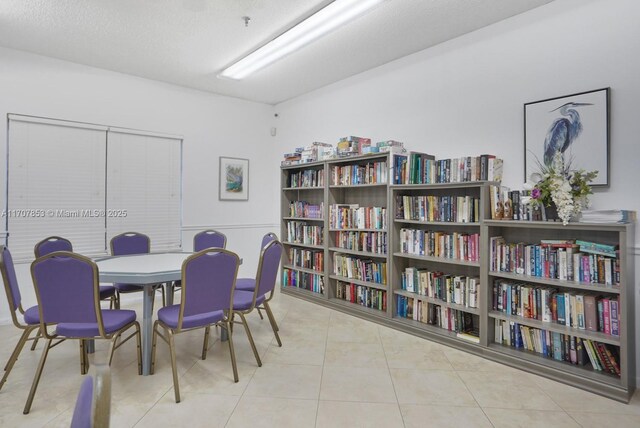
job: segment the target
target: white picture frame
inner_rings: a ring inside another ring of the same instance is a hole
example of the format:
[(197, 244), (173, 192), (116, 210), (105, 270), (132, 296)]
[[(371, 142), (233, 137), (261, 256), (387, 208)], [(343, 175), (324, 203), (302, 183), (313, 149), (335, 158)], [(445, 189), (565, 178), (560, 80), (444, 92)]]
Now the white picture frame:
[(249, 160), (247, 159), (228, 157), (219, 157), (219, 200), (224, 201), (248, 201), (249, 197)]

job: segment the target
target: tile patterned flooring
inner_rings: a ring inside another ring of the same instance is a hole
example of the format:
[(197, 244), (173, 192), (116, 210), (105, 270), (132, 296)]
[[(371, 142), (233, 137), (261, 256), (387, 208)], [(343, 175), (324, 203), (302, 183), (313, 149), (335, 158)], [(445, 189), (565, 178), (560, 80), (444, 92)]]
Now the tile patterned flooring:
[[(129, 342), (116, 352), (112, 369), (112, 407), (111, 426), (116, 427), (305, 427), (528, 427), (640, 427), (640, 393), (636, 393), (630, 404), (626, 405), (347, 315), (278, 293), (272, 305), (277, 318), (284, 347), (278, 347), (266, 319), (261, 321), (257, 314), (250, 314), (249, 321), (264, 366), (258, 368), (241, 326), (237, 326), (234, 334), (240, 381), (234, 384), (227, 344), (219, 341), (219, 331), (212, 331), (207, 360), (200, 359), (203, 330), (181, 334), (176, 339), (182, 403), (174, 403), (168, 348), (161, 340), (158, 344), (156, 374), (148, 377), (137, 376), (134, 342)], [(0, 427), (68, 427), (80, 382), (77, 342), (68, 341), (51, 350), (30, 415), (23, 415), (22, 411), (42, 347), (33, 352), (25, 349), (0, 393)], [(12, 326), (0, 326), (0, 361), (4, 364), (18, 339), (18, 331)], [(105, 361), (107, 343), (97, 343), (92, 361)], [(140, 313), (142, 307), (138, 304), (132, 307)]]

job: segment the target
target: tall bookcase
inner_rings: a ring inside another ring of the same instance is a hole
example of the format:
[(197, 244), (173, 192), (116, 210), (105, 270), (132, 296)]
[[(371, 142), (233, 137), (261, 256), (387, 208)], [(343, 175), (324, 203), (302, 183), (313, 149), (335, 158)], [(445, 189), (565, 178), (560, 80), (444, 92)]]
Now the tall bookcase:
[[(285, 249), (283, 257), (282, 292), (311, 301), (410, 333), (618, 400), (627, 402), (635, 389), (634, 268), (629, 249), (633, 247), (634, 225), (622, 225), (538, 222), (490, 220), (489, 182), (475, 182), (420, 185), (392, 185), (393, 171), (389, 170), (385, 182), (379, 180), (379, 170), (371, 167), (375, 164), (393, 165), (392, 154), (375, 154), (364, 156), (282, 167), (281, 236)], [(491, 270), (490, 241), (498, 236), (511, 243), (537, 244), (542, 240), (568, 240), (577, 239), (619, 246), (619, 288)], [(493, 289), (496, 281), (512, 281), (535, 288), (545, 288), (572, 294), (594, 294), (619, 301), (619, 336), (504, 313), (494, 309)], [(496, 324), (525, 326), (530, 331), (543, 330), (604, 345), (617, 354), (620, 372), (619, 376), (575, 364), (496, 342)], [(444, 277), (456, 282), (460, 278), (474, 278), (475, 301), (470, 303), (468, 287), (454, 297), (455, 285), (447, 293), (431, 295), (423, 289), (406, 290), (407, 272)], [(385, 208), (386, 218), (378, 224), (337, 223), (334, 217), (339, 210), (348, 211), (357, 208)], [(429, 236), (423, 232), (431, 232), (449, 253), (422, 253), (408, 248), (407, 236)], [(363, 279), (336, 269), (336, 260), (343, 267), (352, 262), (352, 267), (386, 264), (386, 275)], [(292, 215), (292, 203), (301, 202), (323, 207), (319, 218)], [(402, 299), (420, 302), (422, 319), (407, 318), (398, 305)], [(302, 230), (309, 235), (313, 226), (322, 227), (321, 240), (312, 244), (292, 232)], [(321, 270), (299, 265), (312, 258), (309, 254), (321, 254), (324, 262)], [(420, 216), (420, 202), (438, 206), (437, 217)], [(298, 177), (318, 175), (321, 170), (324, 178), (322, 185), (306, 185)], [(476, 201), (470, 217), (459, 216), (461, 206), (468, 210), (470, 201)], [(445, 314), (452, 315), (448, 326), (436, 321), (433, 311), (438, 311), (438, 320)], [(473, 249), (460, 250), (472, 235), (476, 236)], [(404, 208), (407, 202), (416, 203), (414, 213)], [(316, 278), (315, 292), (308, 278)], [(294, 250), (309, 251), (304, 256)], [(463, 326), (458, 331), (452, 325)]]

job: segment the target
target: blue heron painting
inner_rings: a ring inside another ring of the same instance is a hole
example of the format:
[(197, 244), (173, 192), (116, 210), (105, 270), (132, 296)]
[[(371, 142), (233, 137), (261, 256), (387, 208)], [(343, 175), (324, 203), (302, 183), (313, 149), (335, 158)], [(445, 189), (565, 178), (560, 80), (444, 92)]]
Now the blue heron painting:
[(556, 153), (561, 151), (564, 159), (564, 154), (579, 136), (583, 129), (580, 116), (578, 112), (575, 108), (592, 105), (591, 103), (583, 103), (569, 102), (551, 111), (559, 110), (562, 117), (556, 118), (553, 122), (548, 131), (544, 143), (544, 165), (550, 166)]

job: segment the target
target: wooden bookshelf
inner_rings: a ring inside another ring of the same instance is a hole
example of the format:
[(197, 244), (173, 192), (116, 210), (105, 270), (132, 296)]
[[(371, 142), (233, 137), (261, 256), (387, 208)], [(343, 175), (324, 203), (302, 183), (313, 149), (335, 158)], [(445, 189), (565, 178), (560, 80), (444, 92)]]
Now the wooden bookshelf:
[[(457, 183), (401, 185), (392, 184), (394, 172), (390, 169), (385, 183), (339, 184), (332, 183), (332, 167), (354, 167), (352, 171), (360, 171), (368, 164), (384, 162), (392, 168), (394, 155), (385, 153), (282, 167), (281, 220), (283, 241), (287, 240), (287, 224), (293, 220), (323, 227), (321, 246), (284, 242), (286, 250), (293, 247), (324, 251), (324, 272), (292, 266), (287, 253), (283, 257), (283, 267), (309, 274), (322, 276), (324, 283), (324, 292), (319, 294), (303, 289), (283, 286), (281, 292), (437, 342), (627, 403), (635, 389), (634, 260), (628, 249), (633, 248), (634, 226), (627, 224), (598, 224), (538, 222), (490, 219), (489, 186), (496, 183), (482, 181)], [(537, 243), (542, 239), (582, 239), (593, 242), (619, 245), (620, 273), (620, 286), (616, 287), (505, 272), (490, 271), (490, 238), (502, 235), (507, 242)], [(504, 313), (493, 309), (493, 285), (499, 279), (577, 293), (599, 294), (620, 300), (620, 335), (616, 336)], [(579, 366), (523, 349), (519, 349), (495, 342), (495, 322), (506, 322), (601, 343), (619, 350), (620, 377), (593, 369), (590, 364)], [(456, 276), (479, 278), (478, 308), (448, 302), (402, 289), (402, 274), (409, 267)], [(402, 252), (400, 233), (401, 228), (464, 234), (479, 234), (479, 261), (415, 255)], [(406, 219), (396, 211), (397, 196), (469, 197), (478, 199), (478, 217), (465, 221), (427, 221), (423, 219)], [(444, 328), (398, 315), (397, 300), (399, 296), (469, 314), (478, 324), (479, 344), (471, 342)], [(335, 228), (330, 226), (330, 208), (331, 204), (357, 204), (361, 207), (386, 207), (386, 228)], [(387, 263), (387, 276), (384, 284), (347, 278), (334, 274), (333, 257), (336, 252), (351, 257)], [(338, 232), (377, 232), (386, 234), (386, 254), (341, 248), (335, 240)], [(386, 311), (371, 308), (336, 297), (336, 287), (339, 282), (386, 292)], [(323, 205), (322, 219), (289, 217), (289, 202), (302, 200)], [(307, 169), (324, 171), (324, 186), (310, 188), (290, 186), (289, 174), (298, 174)]]

